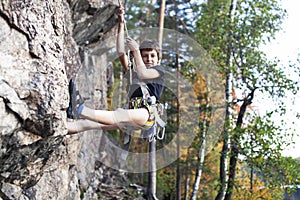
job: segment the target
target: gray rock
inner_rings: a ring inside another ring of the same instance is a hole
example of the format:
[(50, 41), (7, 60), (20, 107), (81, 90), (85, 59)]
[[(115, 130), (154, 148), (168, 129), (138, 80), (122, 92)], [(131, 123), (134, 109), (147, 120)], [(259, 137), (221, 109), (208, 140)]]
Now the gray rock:
[[(55, 1), (33, 0), (24, 1), (6, 0), (1, 0), (0, 7), (0, 135), (0, 198), (5, 199), (36, 199), (75, 200), (80, 198), (82, 188), (91, 189), (91, 185), (100, 184), (99, 180), (94, 180), (95, 164), (99, 159), (99, 152), (102, 136), (101, 132), (89, 132), (73, 136), (67, 135), (66, 120), (66, 111), (69, 99), (68, 92), (68, 83), (70, 78), (76, 78), (80, 90), (88, 105), (98, 108), (106, 108), (107, 84), (111, 85), (113, 81), (111, 71), (107, 71), (108, 61), (104, 52), (114, 45), (114, 39), (99, 48), (100, 43), (114, 33), (117, 20), (115, 13), (117, 6), (110, 1), (79, 0), (71, 1)], [(95, 190), (91, 193), (89, 189), (89, 196), (97, 196)]]

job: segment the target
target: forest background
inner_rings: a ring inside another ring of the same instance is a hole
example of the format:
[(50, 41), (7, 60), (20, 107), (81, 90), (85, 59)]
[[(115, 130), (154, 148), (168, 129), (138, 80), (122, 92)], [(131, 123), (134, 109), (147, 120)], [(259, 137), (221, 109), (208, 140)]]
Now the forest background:
[[(205, 151), (206, 130), (209, 126), (211, 113), (214, 105), (209, 104), (209, 95), (202, 92), (207, 90), (205, 80), (197, 71), (198, 66), (194, 66), (187, 60), (182, 59), (182, 55), (174, 54), (163, 55), (173, 62), (173, 66), (169, 66), (181, 74), (192, 84), (200, 105), (199, 127), (197, 135), (193, 143), (184, 154), (180, 155), (179, 159), (171, 165), (157, 171), (157, 195), (159, 199), (256, 199), (260, 198), (269, 199), (284, 199), (284, 193), (291, 189), (295, 189), (299, 181), (300, 170), (296, 156), (290, 157), (285, 150), (295, 145), (294, 138), (298, 136), (297, 127), (293, 126), (298, 118), (298, 113), (294, 109), (292, 113), (287, 109), (295, 107), (296, 95), (299, 89), (299, 59), (293, 56), (291, 60), (285, 60), (281, 57), (271, 56), (270, 42), (274, 42), (278, 33), (284, 31), (282, 25), (288, 17), (287, 12), (280, 1), (272, 0), (263, 1), (255, 0), (232, 1), (228, 0), (209, 0), (205, 2), (193, 1), (166, 1), (165, 20), (165, 28), (175, 30), (192, 38), (200, 44), (213, 60), (219, 71), (216, 77), (221, 76), (220, 82), (224, 83), (224, 102), (226, 102), (226, 112), (224, 130), (219, 135), (213, 148)], [(126, 16), (128, 29), (157, 27), (158, 23), (161, 1), (134, 1), (128, 0), (126, 4)], [(163, 101), (169, 103), (167, 135), (165, 140), (157, 144), (157, 148), (161, 148), (177, 134), (179, 120), (178, 115), (179, 111), (178, 102), (171, 92), (165, 91)], [(142, 174), (129, 174), (131, 181), (145, 186), (149, 180)], [(115, 67), (115, 79), (119, 81), (120, 67), (116, 62)], [(145, 145), (135, 141), (134, 149), (145, 148)], [(293, 116), (287, 118), (288, 114)]]

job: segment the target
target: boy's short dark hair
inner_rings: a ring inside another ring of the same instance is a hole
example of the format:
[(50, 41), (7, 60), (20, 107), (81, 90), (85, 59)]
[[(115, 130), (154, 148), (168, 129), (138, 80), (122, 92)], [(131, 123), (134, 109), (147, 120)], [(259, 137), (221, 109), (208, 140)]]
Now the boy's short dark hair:
[(157, 51), (158, 57), (160, 60), (161, 56), (161, 50), (160, 46), (156, 40), (147, 40), (149, 39), (142, 41), (139, 48), (141, 50), (139, 51), (146, 50), (153, 50), (153, 49)]

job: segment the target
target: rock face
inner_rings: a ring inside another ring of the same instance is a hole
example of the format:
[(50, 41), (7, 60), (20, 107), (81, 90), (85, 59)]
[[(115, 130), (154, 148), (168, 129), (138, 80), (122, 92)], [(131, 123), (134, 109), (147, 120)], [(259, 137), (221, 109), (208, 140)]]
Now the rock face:
[[(66, 1), (62, 0), (51, 1), (37, 0), (0, 0), (0, 125), (0, 199), (41, 199), (72, 200), (81, 199), (85, 191), (89, 191), (99, 155), (99, 150), (102, 138), (101, 132), (93, 132), (71, 136), (67, 136), (66, 115), (69, 100), (68, 91), (68, 80), (75, 77), (86, 103), (97, 108), (106, 108), (106, 99), (108, 84), (111, 80), (107, 74), (110, 70), (106, 55), (101, 53), (113, 46), (115, 41), (106, 42), (106, 47), (99, 47), (99, 43), (115, 33), (117, 20), (116, 11), (118, 2), (109, 1), (81, 0)], [(95, 194), (90, 193), (83, 198), (97, 197)]]

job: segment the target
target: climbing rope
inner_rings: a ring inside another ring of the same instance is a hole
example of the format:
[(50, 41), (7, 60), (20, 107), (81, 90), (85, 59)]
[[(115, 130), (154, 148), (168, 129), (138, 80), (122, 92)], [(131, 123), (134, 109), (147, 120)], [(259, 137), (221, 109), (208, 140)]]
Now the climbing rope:
[[(132, 83), (132, 69), (134, 66), (131, 60), (130, 54), (130, 50), (128, 50), (127, 54), (128, 60), (128, 64), (130, 76), (130, 86)], [(126, 38), (129, 37), (128, 29), (127, 28), (127, 24), (124, 16), (124, 26), (125, 30)], [(120, 7), (122, 7), (120, 0), (118, 0), (119, 6)]]
[[(129, 37), (127, 26), (125, 18), (124, 19), (124, 25), (126, 36), (127, 37)], [(118, 0), (119, 6), (122, 7), (120, 0)]]

